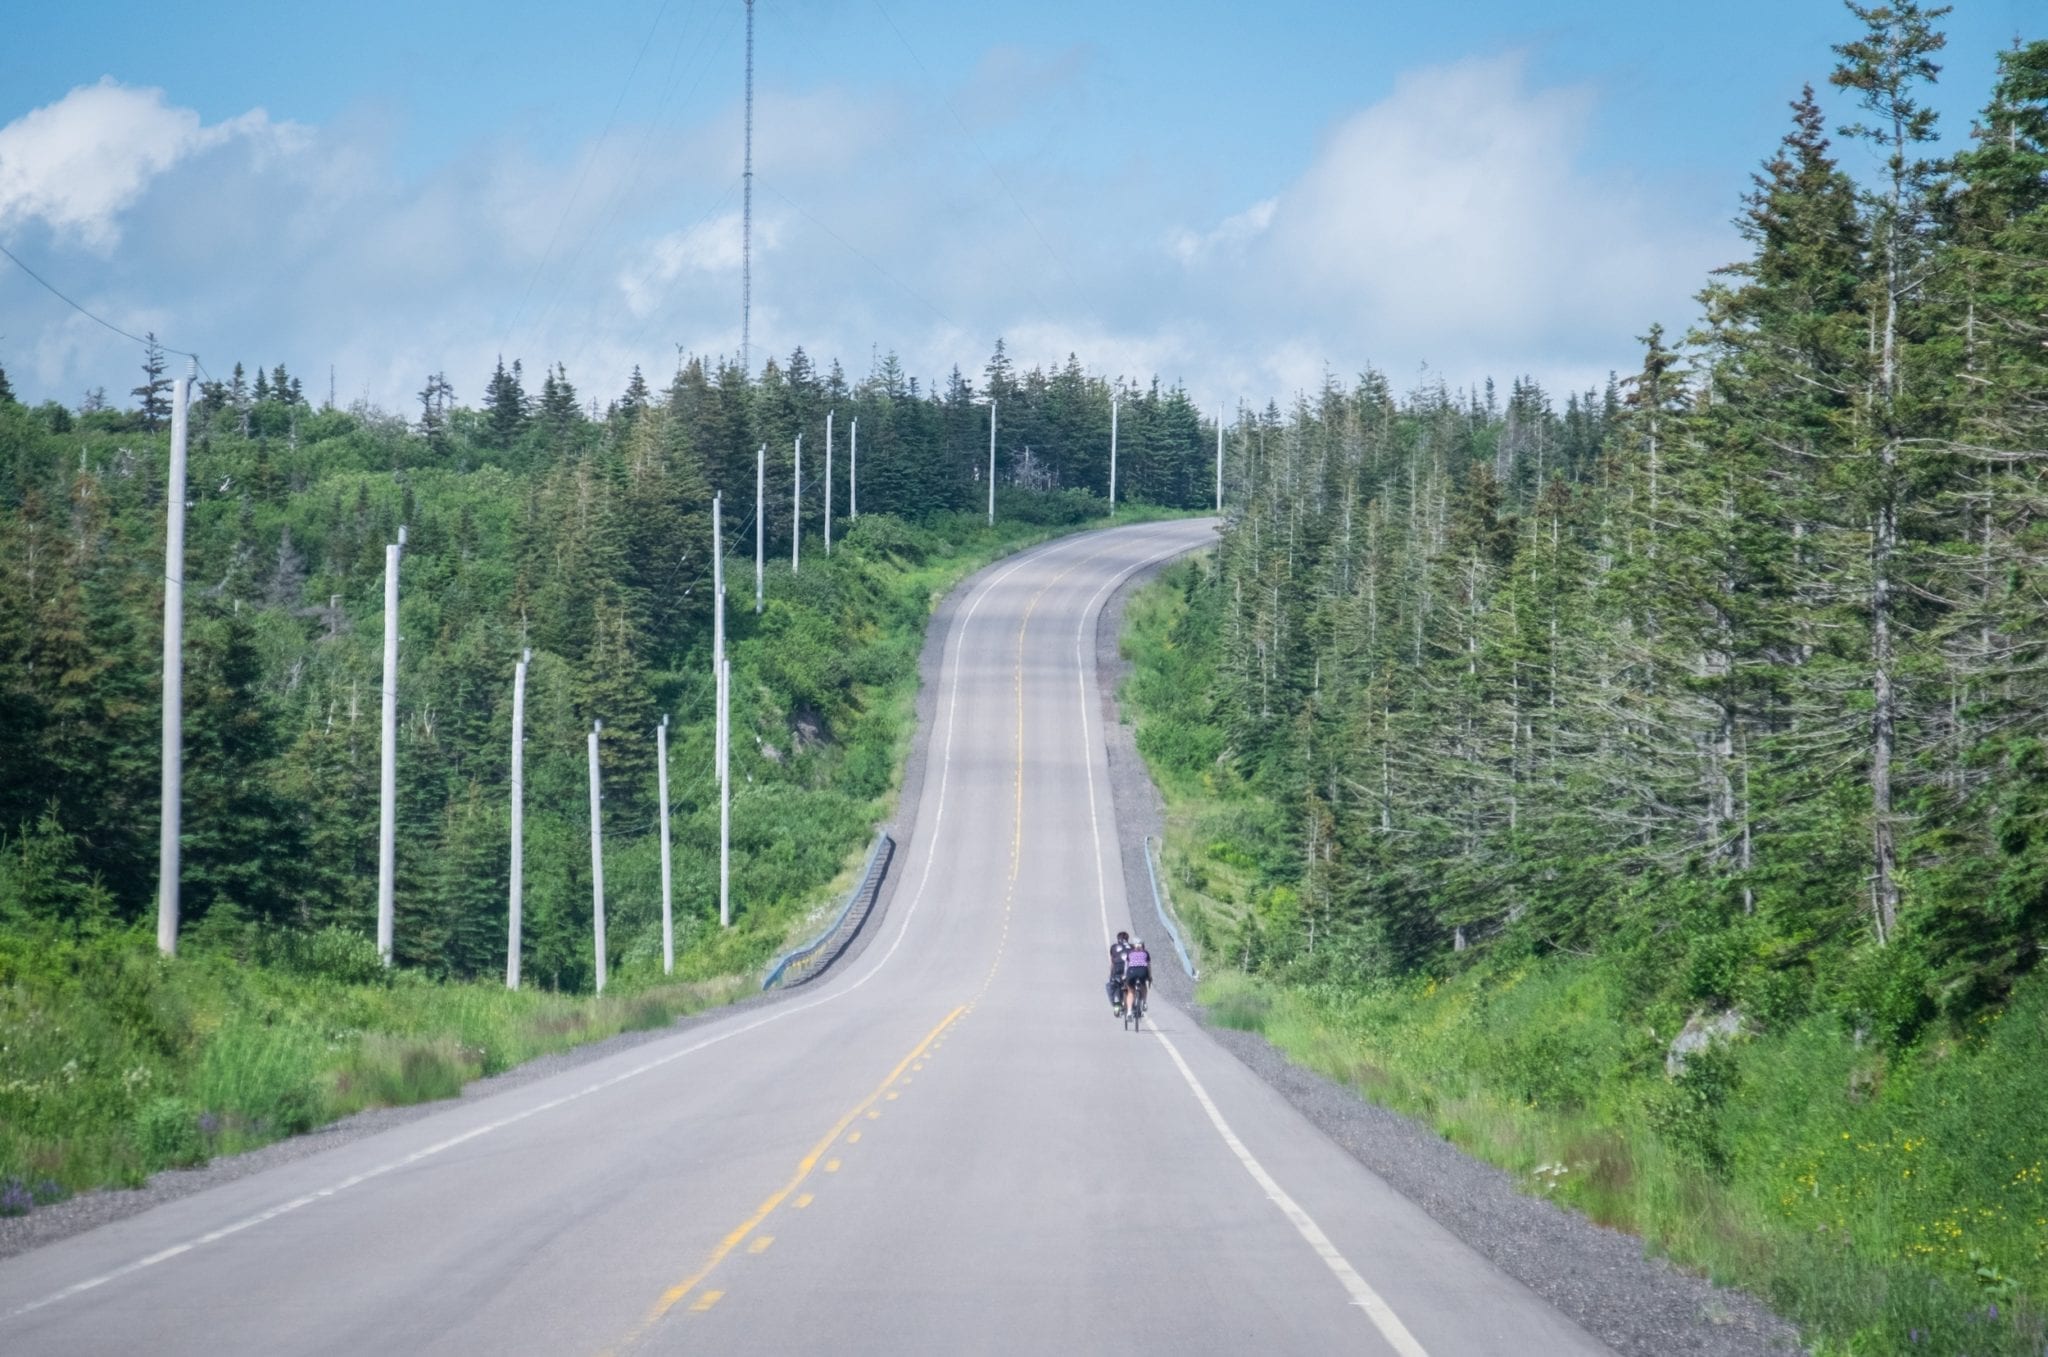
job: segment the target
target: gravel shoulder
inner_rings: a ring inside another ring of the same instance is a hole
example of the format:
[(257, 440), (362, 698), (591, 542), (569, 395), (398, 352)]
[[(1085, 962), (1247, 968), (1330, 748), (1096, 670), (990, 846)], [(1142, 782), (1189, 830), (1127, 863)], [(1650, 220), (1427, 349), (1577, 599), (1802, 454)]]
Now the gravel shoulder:
[[(1599, 1226), (1544, 1199), (1521, 1193), (1507, 1172), (1468, 1156), (1423, 1124), (1366, 1100), (1343, 1085), (1297, 1065), (1259, 1034), (1216, 1027), (1194, 997), (1194, 986), (1176, 965), (1157, 968), (1157, 984), (1172, 1002), (1193, 1014), (1209, 1034), (1339, 1146), (1500, 1268), (1625, 1357), (1754, 1357), (1803, 1351), (1795, 1328), (1748, 1294), (1723, 1288), (1645, 1253), (1641, 1239)], [(1151, 899), (1142, 844), (1164, 828), (1164, 805), (1134, 744), (1134, 728), (1123, 720), (1116, 693), (1130, 667), (1119, 653), (1123, 614), (1130, 595), (1171, 562), (1163, 562), (1132, 577), (1106, 601), (1096, 628), (1097, 681), (1127, 892), (1135, 918)]]

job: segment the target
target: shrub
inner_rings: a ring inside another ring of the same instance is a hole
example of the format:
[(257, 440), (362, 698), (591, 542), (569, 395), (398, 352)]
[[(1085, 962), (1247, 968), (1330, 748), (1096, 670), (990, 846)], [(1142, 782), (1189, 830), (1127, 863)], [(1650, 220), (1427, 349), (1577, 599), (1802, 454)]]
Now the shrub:
[(340, 1077), (350, 1099), (360, 1105), (401, 1106), (459, 1096), (464, 1084), (477, 1073), (480, 1064), (453, 1039), (410, 1040), (379, 1034), (367, 1036)]
[(335, 926), (329, 926), (308, 934), (295, 936), (287, 956), (288, 967), (303, 975), (344, 985), (374, 985), (386, 983), (391, 973), (373, 939), (355, 931)]
[(234, 1115), (253, 1134), (298, 1134), (317, 1124), (324, 1109), (313, 1077), (323, 1053), (318, 1034), (298, 1026), (270, 1026), (247, 1021), (221, 1029), (205, 1047), (190, 1091), (203, 1107)]
[(1227, 980), (1221, 980), (1213, 987), (1208, 1001), (1210, 1018), (1217, 1025), (1243, 1031), (1263, 1032), (1272, 1013), (1273, 1003), (1270, 997), (1247, 982), (1232, 977)]
[(197, 1112), (185, 1099), (174, 1097), (158, 1097), (144, 1105), (136, 1119), (135, 1134), (138, 1147), (150, 1168), (193, 1166), (205, 1162), (206, 1152)]

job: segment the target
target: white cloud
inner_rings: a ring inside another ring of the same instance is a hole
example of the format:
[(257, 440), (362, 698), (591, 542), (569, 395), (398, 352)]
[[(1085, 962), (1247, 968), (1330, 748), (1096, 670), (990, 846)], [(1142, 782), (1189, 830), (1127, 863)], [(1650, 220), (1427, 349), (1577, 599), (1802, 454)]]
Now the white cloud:
[(1601, 294), (1614, 262), (1612, 245), (1629, 246), (1634, 207), (1571, 173), (1592, 101), (1585, 90), (1527, 91), (1519, 58), (1472, 61), (1402, 78), (1390, 99), (1340, 124), (1307, 174), (1290, 189), (1274, 248), (1302, 288), (1339, 288), (1360, 303), (1405, 314), (1438, 330), (1481, 324), (1520, 326), (1541, 320), (1560, 284)]
[[(1094, 168), (1004, 145), (1000, 182), (951, 121), (909, 119), (905, 94), (834, 89), (764, 97), (755, 203), (753, 361), (799, 346), (860, 376), (874, 352), (896, 351), (908, 373), (940, 382), (954, 363), (975, 379), (998, 335), (1020, 364), (1062, 364), (1070, 351), (1098, 373), (1184, 383), (1202, 405), (1280, 399), (1379, 362), (1400, 389), (1440, 373), (1454, 385), (1531, 373), (1553, 386), (1630, 363), (1633, 337), (1655, 318), (1682, 325), (1698, 284), (1729, 252), (1726, 229), (1684, 220), (1625, 178), (1589, 169), (1589, 142), (1602, 108), (1590, 90), (1535, 87), (1519, 59), (1507, 56), (1409, 72), (1383, 101), (1339, 118), (1297, 164), (1207, 220), (1167, 214), (1197, 196), (1176, 166), (1112, 154)], [(259, 111), (210, 126), (160, 93), (102, 83), (0, 129), (0, 230), (26, 219), (52, 225), (37, 262), (110, 320), (204, 353), (211, 367), (285, 361), (317, 391), (331, 362), (340, 394), (405, 410), (428, 372), (442, 371), (472, 400), (499, 353), (533, 372), (560, 360), (586, 395), (614, 396), (634, 364), (667, 372), (678, 347), (706, 355), (738, 352), (738, 100), (685, 127), (622, 127), (551, 159), (512, 137), (450, 147), (441, 165), (401, 174), (395, 153), (405, 129), (358, 115), (315, 131), (272, 124)], [(121, 340), (83, 326), (11, 271), (0, 271), (1, 343), (30, 367), (34, 398), (133, 386), (133, 360)], [(1064, 66), (1004, 58), (1025, 84), (1042, 77), (1069, 99)]]
[(194, 110), (169, 106), (161, 89), (125, 87), (107, 77), (95, 85), (75, 87), (60, 100), (31, 111), (0, 128), (0, 228), (34, 219), (95, 249), (109, 248), (120, 240), (118, 216), (135, 203), (158, 176), (189, 155), (238, 139), (289, 146), (299, 134), (288, 125), (273, 125), (260, 108), (208, 127)]
[(1278, 200), (1269, 198), (1225, 219), (1213, 230), (1205, 234), (1178, 227), (1169, 237), (1168, 249), (1182, 265), (1193, 265), (1218, 252), (1238, 250), (1264, 233), (1272, 224), (1278, 205)]
[(1589, 171), (1584, 162), (1597, 99), (1587, 88), (1531, 88), (1523, 57), (1476, 58), (1403, 75), (1387, 99), (1338, 121), (1303, 172), (1276, 195), (1204, 232), (1183, 227), (1168, 237), (1171, 256), (1246, 309), (1262, 294), (1264, 312), (1289, 322), (1257, 326), (1267, 376), (1290, 387), (1320, 380), (1325, 365), (1341, 375), (1356, 371), (1372, 353), (1394, 364), (1397, 382), (1426, 363), (1455, 383), (1530, 372), (1564, 381), (1628, 359), (1632, 337), (1654, 318), (1681, 324), (1691, 313), (1690, 295), (1727, 253), (1726, 232), (1670, 218), (1630, 181)]
[[(643, 256), (629, 261), (618, 276), (617, 287), (634, 316), (646, 317), (662, 303), (675, 281), (688, 275), (739, 276), (743, 262), (742, 214), (733, 210), (681, 231), (668, 233), (645, 244)], [(781, 242), (782, 230), (778, 219), (764, 217), (756, 222), (754, 250), (764, 256)]]

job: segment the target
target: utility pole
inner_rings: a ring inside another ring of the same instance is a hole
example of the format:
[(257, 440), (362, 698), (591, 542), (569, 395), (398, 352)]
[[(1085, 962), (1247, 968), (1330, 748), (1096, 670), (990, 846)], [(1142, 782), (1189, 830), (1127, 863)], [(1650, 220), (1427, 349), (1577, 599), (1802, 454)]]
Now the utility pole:
[(185, 510), (190, 391), (196, 372), (196, 360), (188, 360), (188, 374), (173, 383), (171, 432), (166, 491), (167, 520), (163, 641), (158, 947), (164, 956), (175, 956), (180, 920), (180, 888), (182, 765), (182, 671)]
[(1223, 507), (1223, 462), (1224, 416), (1222, 407), (1219, 407), (1217, 422), (1217, 437), (1215, 463), (1215, 510), (1220, 514)]
[(731, 677), (730, 660), (721, 661), (718, 684), (721, 710), (721, 736), (719, 742), (720, 831), (720, 873), (719, 890), (721, 926), (729, 928), (731, 924), (730, 881), (730, 836), (731, 816), (730, 773), (730, 735)]
[(378, 947), (385, 966), (393, 963), (395, 912), (395, 800), (397, 655), (399, 642), (399, 567), (407, 529), (401, 524), (396, 543), (387, 544), (386, 555), (383, 678), (381, 700), (379, 871)]
[(755, 610), (757, 615), (762, 614), (764, 601), (765, 528), (765, 458), (766, 446), (764, 442), (757, 451), (756, 508), (754, 532), (756, 546), (755, 595)]
[(850, 432), (849, 477), (849, 520), (858, 520), (857, 497), (857, 468), (858, 422), (857, 416), (852, 422)]
[(745, 142), (743, 178), (743, 304), (741, 358), (742, 372), (750, 377), (751, 231), (753, 95), (754, 15), (754, 0), (746, 0)]
[(726, 652), (725, 593), (723, 579), (722, 498), (715, 494), (713, 504), (714, 618), (715, 744), (716, 771), (720, 800), (720, 918), (722, 927), (730, 927), (729, 873), (730, 821), (729, 749), (730, 745), (730, 667)]
[(826, 424), (825, 469), (823, 497), (824, 550), (827, 557), (831, 554), (832, 528), (833, 437), (833, 423), (835, 411), (829, 410)]
[(518, 990), (521, 978), (523, 911), (523, 740), (525, 689), (531, 651), (527, 649), (516, 666), (512, 713), (510, 871), (506, 981), (509, 990)]
[(672, 858), (671, 854), (667, 734), (669, 717), (664, 713), (657, 731), (658, 757), (658, 782), (661, 824), (660, 853), (662, 897), (662, 923), (664, 975), (673, 973), (672, 881)]
[(599, 761), (599, 738), (602, 727), (602, 720), (596, 720), (588, 737), (588, 755), (591, 859), (592, 863), (595, 972), (595, 990), (601, 996), (606, 982), (606, 950), (603, 867), (601, 830), (601, 795)]
[(801, 432), (795, 436), (795, 448), (793, 462), (792, 545), (792, 574), (798, 573), (800, 568), (801, 490), (802, 486), (801, 469)]
[(997, 402), (992, 398), (990, 409), (990, 435), (988, 469), (988, 502), (987, 519), (989, 526), (993, 527), (995, 512), (995, 498)]
[(1108, 499), (1111, 513), (1114, 513), (1116, 501), (1118, 418), (1118, 399), (1112, 395), (1112, 412), (1109, 475), (1109, 488)]
[(725, 638), (722, 523), (722, 495), (715, 494), (712, 507), (712, 550), (714, 577), (714, 677), (725, 660)]

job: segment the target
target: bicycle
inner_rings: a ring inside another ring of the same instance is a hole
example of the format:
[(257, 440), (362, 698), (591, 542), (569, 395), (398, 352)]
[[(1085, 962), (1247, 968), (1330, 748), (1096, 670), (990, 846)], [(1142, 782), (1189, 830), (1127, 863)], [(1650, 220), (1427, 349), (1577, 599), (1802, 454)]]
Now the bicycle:
[(1124, 1000), (1122, 1014), (1125, 1029), (1134, 1032), (1140, 1031), (1149, 987), (1149, 979), (1135, 982), (1126, 982), (1124, 986)]

